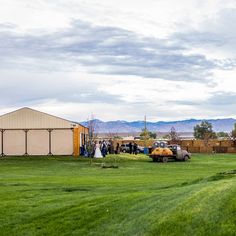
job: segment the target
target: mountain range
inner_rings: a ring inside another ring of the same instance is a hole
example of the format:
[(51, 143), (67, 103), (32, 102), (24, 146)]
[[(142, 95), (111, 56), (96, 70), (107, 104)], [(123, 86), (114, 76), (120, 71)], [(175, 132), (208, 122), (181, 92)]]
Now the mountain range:
[[(95, 127), (95, 133), (129, 133), (140, 132), (144, 127), (144, 121), (130, 121), (132, 122), (116, 120), (118, 121), (103, 121), (96, 119), (92, 121), (94, 121)], [(193, 127), (200, 123), (204, 120), (193, 119), (189, 119), (187, 120), (176, 121), (172, 121), (164, 122), (166, 121), (150, 122), (146, 122), (147, 128), (149, 131), (156, 132), (169, 132), (173, 126), (177, 132), (193, 132)], [(211, 123), (215, 132), (219, 132), (221, 131), (228, 132), (232, 131), (233, 127), (236, 122), (236, 119), (230, 118), (224, 119), (207, 119), (205, 120)], [(88, 126), (88, 122), (79, 122), (83, 125)]]

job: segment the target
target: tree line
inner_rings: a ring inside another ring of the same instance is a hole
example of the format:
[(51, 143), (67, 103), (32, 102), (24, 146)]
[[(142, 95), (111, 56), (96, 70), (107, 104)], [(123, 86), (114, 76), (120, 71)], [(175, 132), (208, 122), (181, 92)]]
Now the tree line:
[[(207, 141), (211, 139), (219, 139), (217, 138), (224, 139), (229, 139), (236, 140), (236, 124), (234, 125), (234, 129), (230, 132), (229, 133), (221, 131), (222, 132), (215, 132), (211, 123), (207, 121), (202, 121), (201, 123), (196, 125), (193, 130), (193, 135), (195, 139), (203, 140)], [(141, 141), (142, 140), (156, 139), (157, 135), (155, 132), (152, 132), (150, 131), (146, 128), (145, 130), (144, 128), (140, 134)], [(178, 141), (180, 139), (178, 134), (174, 127), (172, 127), (169, 133), (162, 138), (170, 140), (174, 141)]]
[(224, 139), (231, 139), (235, 140), (236, 138), (236, 124), (234, 125), (234, 129), (230, 132), (229, 133), (225, 132), (222, 131), (217, 133), (214, 131), (211, 123), (207, 121), (202, 121), (201, 124), (195, 126), (194, 129), (194, 138), (197, 139), (205, 140), (221, 138)]

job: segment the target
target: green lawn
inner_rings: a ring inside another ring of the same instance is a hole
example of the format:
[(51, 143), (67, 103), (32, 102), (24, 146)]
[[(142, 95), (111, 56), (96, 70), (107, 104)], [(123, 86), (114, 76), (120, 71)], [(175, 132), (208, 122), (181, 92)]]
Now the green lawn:
[[(185, 162), (153, 163), (145, 155), (132, 156), (128, 154), (121, 155), (108, 157), (104, 160), (96, 160), (90, 167), (89, 160), (84, 158), (76, 159), (72, 157), (10, 157), (0, 158), (0, 235), (97, 235), (116, 235), (186, 235), (190, 236), (201, 235), (213, 236), (220, 235), (236, 235), (236, 155), (193, 155), (191, 161)], [(113, 163), (117, 162), (119, 168), (101, 168), (101, 162)]]

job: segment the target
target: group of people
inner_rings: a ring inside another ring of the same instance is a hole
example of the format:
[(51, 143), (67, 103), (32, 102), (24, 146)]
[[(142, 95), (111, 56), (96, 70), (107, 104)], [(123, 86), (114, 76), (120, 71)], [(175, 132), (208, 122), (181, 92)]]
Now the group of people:
[[(107, 154), (119, 154), (121, 150), (121, 147), (119, 143), (115, 144), (117, 145), (113, 147), (113, 142), (110, 140), (106, 141), (105, 140), (101, 141), (96, 141), (92, 143), (92, 146), (90, 150), (87, 150), (86, 145), (83, 145), (81, 148), (81, 155), (87, 157), (102, 158), (106, 157)], [(138, 147), (137, 143), (133, 142), (135, 143), (130, 142), (128, 145), (129, 146), (129, 150), (125, 152), (130, 152), (128, 153), (133, 154), (137, 155), (138, 153)]]
[(103, 158), (108, 154), (110, 150), (109, 151), (110, 147), (110, 143), (103, 140), (103, 141), (96, 142), (94, 152), (94, 158)]
[[(129, 146), (129, 153), (132, 154), (133, 154), (137, 155), (138, 153), (138, 147), (137, 143), (133, 142), (135, 143), (130, 142), (128, 146)], [(119, 154), (120, 152), (120, 148), (121, 148), (119, 143), (117, 143), (115, 150), (115, 154)]]
[(112, 153), (112, 143), (110, 141), (106, 141), (105, 140), (101, 141), (94, 141), (91, 145), (85, 146), (87, 145), (82, 145), (81, 150), (81, 155), (87, 157), (102, 158), (106, 156), (107, 154)]
[(137, 155), (138, 151), (138, 147), (137, 143), (134, 143), (134, 145), (131, 141), (129, 144), (129, 152), (130, 154), (134, 154)]

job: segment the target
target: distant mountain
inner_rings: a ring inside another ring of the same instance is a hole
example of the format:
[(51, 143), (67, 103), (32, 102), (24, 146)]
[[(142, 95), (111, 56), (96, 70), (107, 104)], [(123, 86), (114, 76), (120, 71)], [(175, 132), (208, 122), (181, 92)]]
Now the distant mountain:
[[(100, 120), (94, 120), (96, 125), (95, 126), (95, 132), (98, 133), (133, 133), (140, 132), (144, 127), (144, 121), (134, 121), (130, 122), (124, 121), (117, 120), (119, 121), (109, 121), (105, 122)], [(147, 126), (148, 130), (156, 132), (169, 132), (172, 127), (174, 127), (175, 128), (177, 132), (193, 132), (193, 129), (195, 125), (199, 124), (203, 121), (202, 120), (192, 119), (188, 119), (190, 120), (175, 121), (167, 122), (163, 121), (155, 122), (147, 122)], [(233, 128), (235, 123), (236, 123), (236, 119), (229, 118), (227, 119), (211, 119), (205, 120), (209, 122), (213, 125), (213, 130), (217, 132), (221, 131), (228, 132), (232, 131)], [(82, 125), (88, 126), (88, 122), (81, 122)]]

